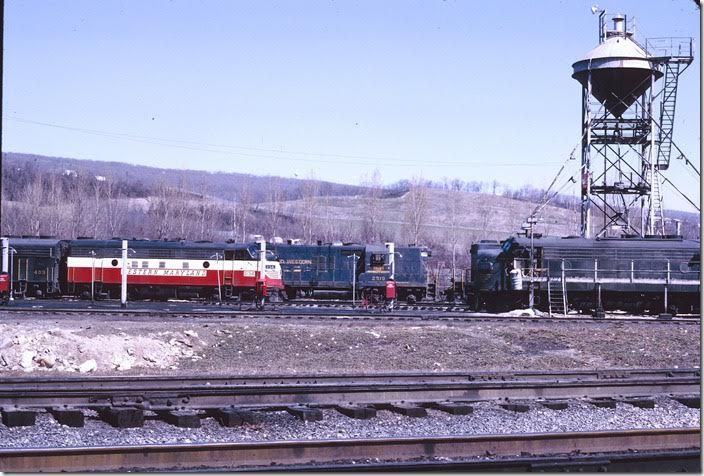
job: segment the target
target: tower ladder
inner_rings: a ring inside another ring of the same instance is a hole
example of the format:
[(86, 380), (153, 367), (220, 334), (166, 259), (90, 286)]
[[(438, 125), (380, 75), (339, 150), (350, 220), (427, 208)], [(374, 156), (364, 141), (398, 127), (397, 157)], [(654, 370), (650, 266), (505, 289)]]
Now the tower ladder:
[(664, 75), (663, 79), (664, 83), (662, 92), (663, 96), (660, 106), (660, 116), (659, 120), (660, 126), (658, 137), (659, 149), (658, 147), (657, 166), (659, 170), (667, 170), (670, 161), (672, 146), (673, 131), (675, 115), (678, 78), (680, 73), (680, 61), (667, 61), (663, 63)]

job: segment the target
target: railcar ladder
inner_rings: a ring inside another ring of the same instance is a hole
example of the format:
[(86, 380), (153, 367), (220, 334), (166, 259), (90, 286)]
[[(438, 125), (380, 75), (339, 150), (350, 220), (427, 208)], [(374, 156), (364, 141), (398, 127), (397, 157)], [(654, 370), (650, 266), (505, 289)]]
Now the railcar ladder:
[(551, 278), (548, 271), (547, 281), (548, 287), (548, 294), (549, 316), (558, 315), (566, 316), (567, 312), (567, 299), (563, 272), (559, 278)]

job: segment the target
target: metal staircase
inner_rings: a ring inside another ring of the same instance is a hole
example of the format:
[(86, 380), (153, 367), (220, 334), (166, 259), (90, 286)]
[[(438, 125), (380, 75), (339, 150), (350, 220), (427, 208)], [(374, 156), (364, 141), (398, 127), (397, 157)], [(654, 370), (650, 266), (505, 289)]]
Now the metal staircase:
[(692, 38), (650, 38), (646, 39), (645, 50), (652, 61), (658, 64), (663, 74), (661, 91), (657, 94), (662, 95), (660, 106), (658, 140), (658, 153), (656, 161), (657, 168), (661, 171), (668, 170), (673, 146), (673, 129), (675, 116), (678, 80), (679, 76), (690, 66), (693, 61), (694, 44)]
[(680, 62), (676, 61), (668, 61), (663, 64), (664, 75), (663, 79), (664, 83), (662, 91), (663, 96), (661, 102), (659, 123), (660, 127), (658, 137), (659, 149), (658, 147), (657, 166), (659, 170), (668, 170), (671, 155), (674, 121), (675, 117), (678, 77), (680, 73)]
[(549, 273), (549, 267), (548, 269), (547, 280), (548, 306), (549, 316), (558, 315), (566, 316), (568, 308), (567, 303), (567, 299), (564, 276), (564, 261), (561, 265), (561, 270), (560, 277), (552, 278)]

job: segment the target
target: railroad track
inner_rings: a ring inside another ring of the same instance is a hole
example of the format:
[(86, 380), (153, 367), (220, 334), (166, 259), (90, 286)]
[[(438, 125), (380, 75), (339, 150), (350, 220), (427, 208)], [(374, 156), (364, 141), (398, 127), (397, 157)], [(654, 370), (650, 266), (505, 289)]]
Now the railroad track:
[(184, 318), (206, 318), (215, 319), (245, 317), (251, 318), (296, 320), (300, 321), (337, 322), (341, 320), (364, 322), (441, 322), (464, 323), (489, 322), (591, 323), (616, 322), (630, 324), (669, 325), (700, 325), (699, 317), (676, 318), (665, 320), (654, 317), (625, 317), (611, 316), (599, 319), (588, 316), (569, 315), (565, 317), (552, 317), (529, 315), (502, 315), (472, 312), (453, 307), (451, 311), (425, 308), (418, 306), (408, 310), (396, 309), (392, 310), (351, 308), (342, 306), (319, 307), (315, 304), (308, 303), (304, 306), (284, 305), (280, 303), (268, 306), (266, 310), (261, 311), (231, 303), (201, 303), (185, 305), (181, 303), (131, 303), (127, 309), (119, 308), (119, 303), (102, 303), (91, 305), (80, 302), (67, 306), (60, 306), (61, 302), (51, 301), (32, 301), (19, 305), (11, 305), (0, 308), (0, 313), (4, 311), (16, 317), (21, 317), (23, 313), (31, 318), (38, 314), (53, 316), (90, 316), (101, 314), (106, 316), (127, 317), (134, 316), (163, 318), (167, 317)]
[[(374, 418), (378, 409), (421, 418), (429, 408), (454, 415), (468, 415), (479, 402), (488, 402), (509, 411), (526, 412), (529, 403), (554, 410), (566, 409), (568, 400), (579, 400), (598, 407), (615, 408), (618, 402), (652, 409), (655, 396), (665, 396), (693, 408), (700, 407), (700, 371), (696, 369), (611, 369), (607, 370), (516, 372), (431, 373), (283, 376), (180, 376), (35, 378), (15, 377), (0, 379), (0, 404), (4, 426), (31, 426), (39, 412), (46, 412), (63, 425), (81, 427), (87, 412), (117, 428), (142, 426), (146, 415), (180, 427), (199, 428), (201, 418), (209, 416), (225, 427), (256, 423), (262, 412), (283, 410), (304, 421), (321, 421), (323, 411), (336, 411), (348, 417), (362, 419)], [(553, 464), (590, 469), (637, 458), (647, 464), (655, 461), (676, 462), (675, 469), (696, 467), (699, 456), (699, 428), (588, 433), (508, 434), (498, 435), (219, 443), (97, 447), (0, 449), (0, 471), (172, 470), (237, 469), (326, 469), (350, 470), (359, 462), (366, 463), (368, 469), (409, 469), (449, 463), (458, 468), (548, 468)]]
[(683, 469), (700, 470), (700, 430), (696, 428), (587, 432), (368, 439), (223, 443), (217, 444), (185, 444), (104, 447), (0, 449), (0, 471), (15, 472), (105, 471), (194, 470), (251, 470), (334, 469), (351, 469), (356, 461), (377, 460), (375, 464), (368, 463), (359, 469), (419, 469), (423, 467), (422, 459), (459, 469), (486, 468), (500, 469), (526, 467), (534, 470), (585, 469), (598, 470), (619, 462), (631, 469), (635, 459), (645, 465), (663, 461), (670, 464), (664, 467), (671, 470)]
[(145, 411), (157, 412), (162, 418), (179, 426), (200, 425), (199, 420), (203, 413), (223, 419), (243, 420), (252, 417), (251, 412), (285, 410), (302, 419), (319, 420), (322, 408), (332, 408), (352, 418), (371, 418), (378, 409), (389, 409), (398, 413), (410, 415), (422, 413), (426, 407), (452, 413), (471, 412), (472, 401), (503, 400), (519, 406), (521, 400), (536, 399), (546, 404), (561, 403), (568, 399), (589, 399), (589, 403), (608, 405), (619, 399), (635, 405), (648, 405), (648, 395), (670, 395), (689, 405), (699, 405), (700, 369), (612, 369), (607, 370), (516, 372), (435, 373), (405, 373), (342, 375), (276, 376), (145, 376), (45, 377), (39, 378), (9, 377), (0, 379), (0, 404), (3, 420), (9, 426), (32, 425), (39, 410), (82, 425), (84, 409), (97, 410), (106, 421), (114, 423), (125, 417), (130, 424), (143, 422)]

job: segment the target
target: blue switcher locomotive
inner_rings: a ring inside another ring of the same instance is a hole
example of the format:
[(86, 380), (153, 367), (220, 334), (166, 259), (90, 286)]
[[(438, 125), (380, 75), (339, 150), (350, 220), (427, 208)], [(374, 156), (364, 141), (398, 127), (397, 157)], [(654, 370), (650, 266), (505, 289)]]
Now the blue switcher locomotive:
[(410, 302), (422, 299), (425, 295), (427, 283), (427, 269), (426, 262), (430, 254), (428, 248), (416, 246), (399, 247), (390, 252), (387, 244), (319, 243), (313, 245), (291, 244), (269, 244), (267, 248), (274, 251), (281, 265), (286, 294), (289, 299), (327, 295), (336, 293), (346, 297), (351, 295), (354, 289), (357, 295), (375, 301), (384, 299), (387, 281), (395, 282), (396, 298)]

